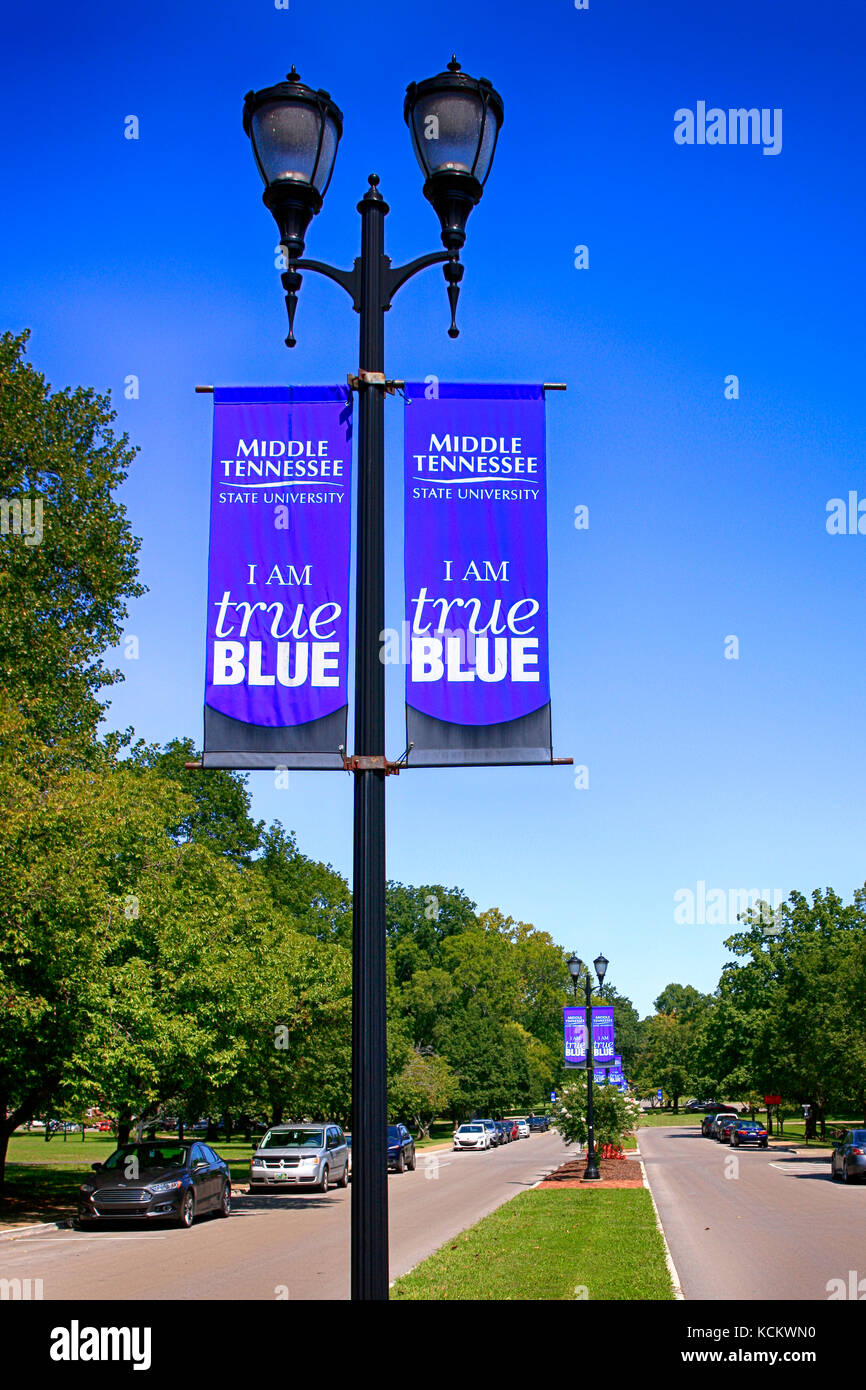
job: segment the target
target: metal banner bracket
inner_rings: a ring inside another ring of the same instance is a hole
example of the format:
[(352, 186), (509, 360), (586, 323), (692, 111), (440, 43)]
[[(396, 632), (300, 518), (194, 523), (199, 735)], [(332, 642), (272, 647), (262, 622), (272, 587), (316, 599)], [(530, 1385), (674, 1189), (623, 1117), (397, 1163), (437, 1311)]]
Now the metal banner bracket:
[(347, 374), (347, 382), (351, 390), (358, 391), (373, 386), (381, 387), (388, 394), (394, 395), (396, 391), (404, 388), (405, 382), (401, 380), (391, 380), (387, 379), (384, 372), (360, 369), (357, 376)]
[(344, 749), (341, 745), (339, 750), (342, 756), (344, 770), (350, 773), (373, 771), (381, 771), (386, 775), (398, 775), (402, 769), (408, 766), (408, 756), (415, 744), (410, 744), (398, 760), (394, 761), (388, 759), (383, 755), (355, 755), (347, 757)]

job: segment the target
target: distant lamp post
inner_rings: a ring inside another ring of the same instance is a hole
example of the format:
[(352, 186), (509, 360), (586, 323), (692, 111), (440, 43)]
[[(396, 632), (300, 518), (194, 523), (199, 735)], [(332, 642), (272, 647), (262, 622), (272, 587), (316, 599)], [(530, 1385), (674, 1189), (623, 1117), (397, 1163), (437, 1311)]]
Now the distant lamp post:
[[(593, 1098), (594, 1064), (592, 1033), (592, 978), (589, 970), (574, 952), (566, 962), (571, 975), (575, 998), (578, 998), (579, 979), (581, 972), (586, 971), (584, 980), (587, 1028), (587, 1049), (586, 1060), (587, 1082), (587, 1161), (584, 1175), (584, 1181), (600, 1180), (601, 1176), (596, 1163), (594, 1137)], [(607, 959), (601, 954), (592, 961), (600, 987), (603, 982), (608, 964)]]

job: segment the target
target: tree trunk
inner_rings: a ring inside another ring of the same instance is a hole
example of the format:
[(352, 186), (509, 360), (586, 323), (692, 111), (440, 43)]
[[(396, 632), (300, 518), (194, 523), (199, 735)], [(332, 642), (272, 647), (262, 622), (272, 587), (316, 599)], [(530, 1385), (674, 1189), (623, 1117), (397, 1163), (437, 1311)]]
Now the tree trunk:
[(678, 1115), (678, 1110), (679, 1094), (673, 1094), (673, 1113)]
[(283, 1117), (284, 1107), (281, 1103), (274, 1105), (272, 1124), (278, 1126), (281, 1122)]
[(117, 1141), (118, 1147), (122, 1147), (128, 1144), (130, 1136), (132, 1119), (131, 1110), (127, 1107), (122, 1110), (118, 1116), (117, 1125)]
[(9, 1138), (11, 1131), (5, 1118), (5, 1111), (3, 1118), (0, 1122), (0, 1197), (5, 1190), (5, 1169)]
[[(20, 1124), (31, 1121), (39, 1109), (41, 1109), (57, 1084), (59, 1078), (51, 1077), (45, 1090), (35, 1091), (25, 1096), (19, 1105), (9, 1113), (8, 1108), (8, 1095), (4, 1092), (0, 1093), (0, 1197), (4, 1191), (5, 1179), (5, 1169), (10, 1136)], [(48, 1122), (46, 1118), (45, 1139), (49, 1138)]]

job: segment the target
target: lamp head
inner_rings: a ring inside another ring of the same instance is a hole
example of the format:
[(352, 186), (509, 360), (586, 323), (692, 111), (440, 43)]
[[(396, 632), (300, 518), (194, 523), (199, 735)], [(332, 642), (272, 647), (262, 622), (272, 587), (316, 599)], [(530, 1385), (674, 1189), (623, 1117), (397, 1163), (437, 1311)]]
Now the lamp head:
[(313, 216), (319, 212), (333, 172), (337, 149), (342, 133), (342, 114), (325, 90), (316, 91), (302, 83), (293, 65), (285, 81), (257, 92), (249, 91), (244, 101), (243, 126), (250, 139), (256, 164), (265, 186), (263, 200), (277, 221), (281, 242), (292, 260), (303, 254), (306, 231)]
[(504, 115), (502, 99), (486, 78), (475, 79), (463, 72), (453, 56), (446, 71), (407, 88), (404, 106), (404, 117), (410, 130), (415, 154), (425, 178), (423, 191), (440, 218), (443, 245), (456, 254), (465, 243), (465, 225), (471, 210), (480, 201), (490, 169)]

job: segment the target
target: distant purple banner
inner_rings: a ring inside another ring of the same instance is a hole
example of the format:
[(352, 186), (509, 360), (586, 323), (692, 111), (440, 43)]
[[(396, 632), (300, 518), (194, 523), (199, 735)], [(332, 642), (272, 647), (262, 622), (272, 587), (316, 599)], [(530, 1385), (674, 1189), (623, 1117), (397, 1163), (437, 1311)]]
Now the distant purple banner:
[(351, 486), (351, 397), (346, 387), (217, 388), (215, 392), (208, 599), (204, 766), (248, 768), (276, 767), (339, 768), (343, 763), (337, 746), (346, 743)]
[[(566, 1006), (564, 1010), (565, 1060), (567, 1066), (586, 1066), (587, 1050), (586, 1008), (576, 1006)], [(595, 1066), (612, 1066), (614, 1061), (614, 1026), (612, 1006), (594, 1006), (592, 1010), (593, 1060)]]
[(409, 761), (414, 765), (551, 762), (547, 602), (545, 403), (541, 385), (438, 385), (435, 394), (422, 384), (407, 383), (405, 419), (404, 544), (408, 650), (406, 690), (408, 738), (415, 745)]

